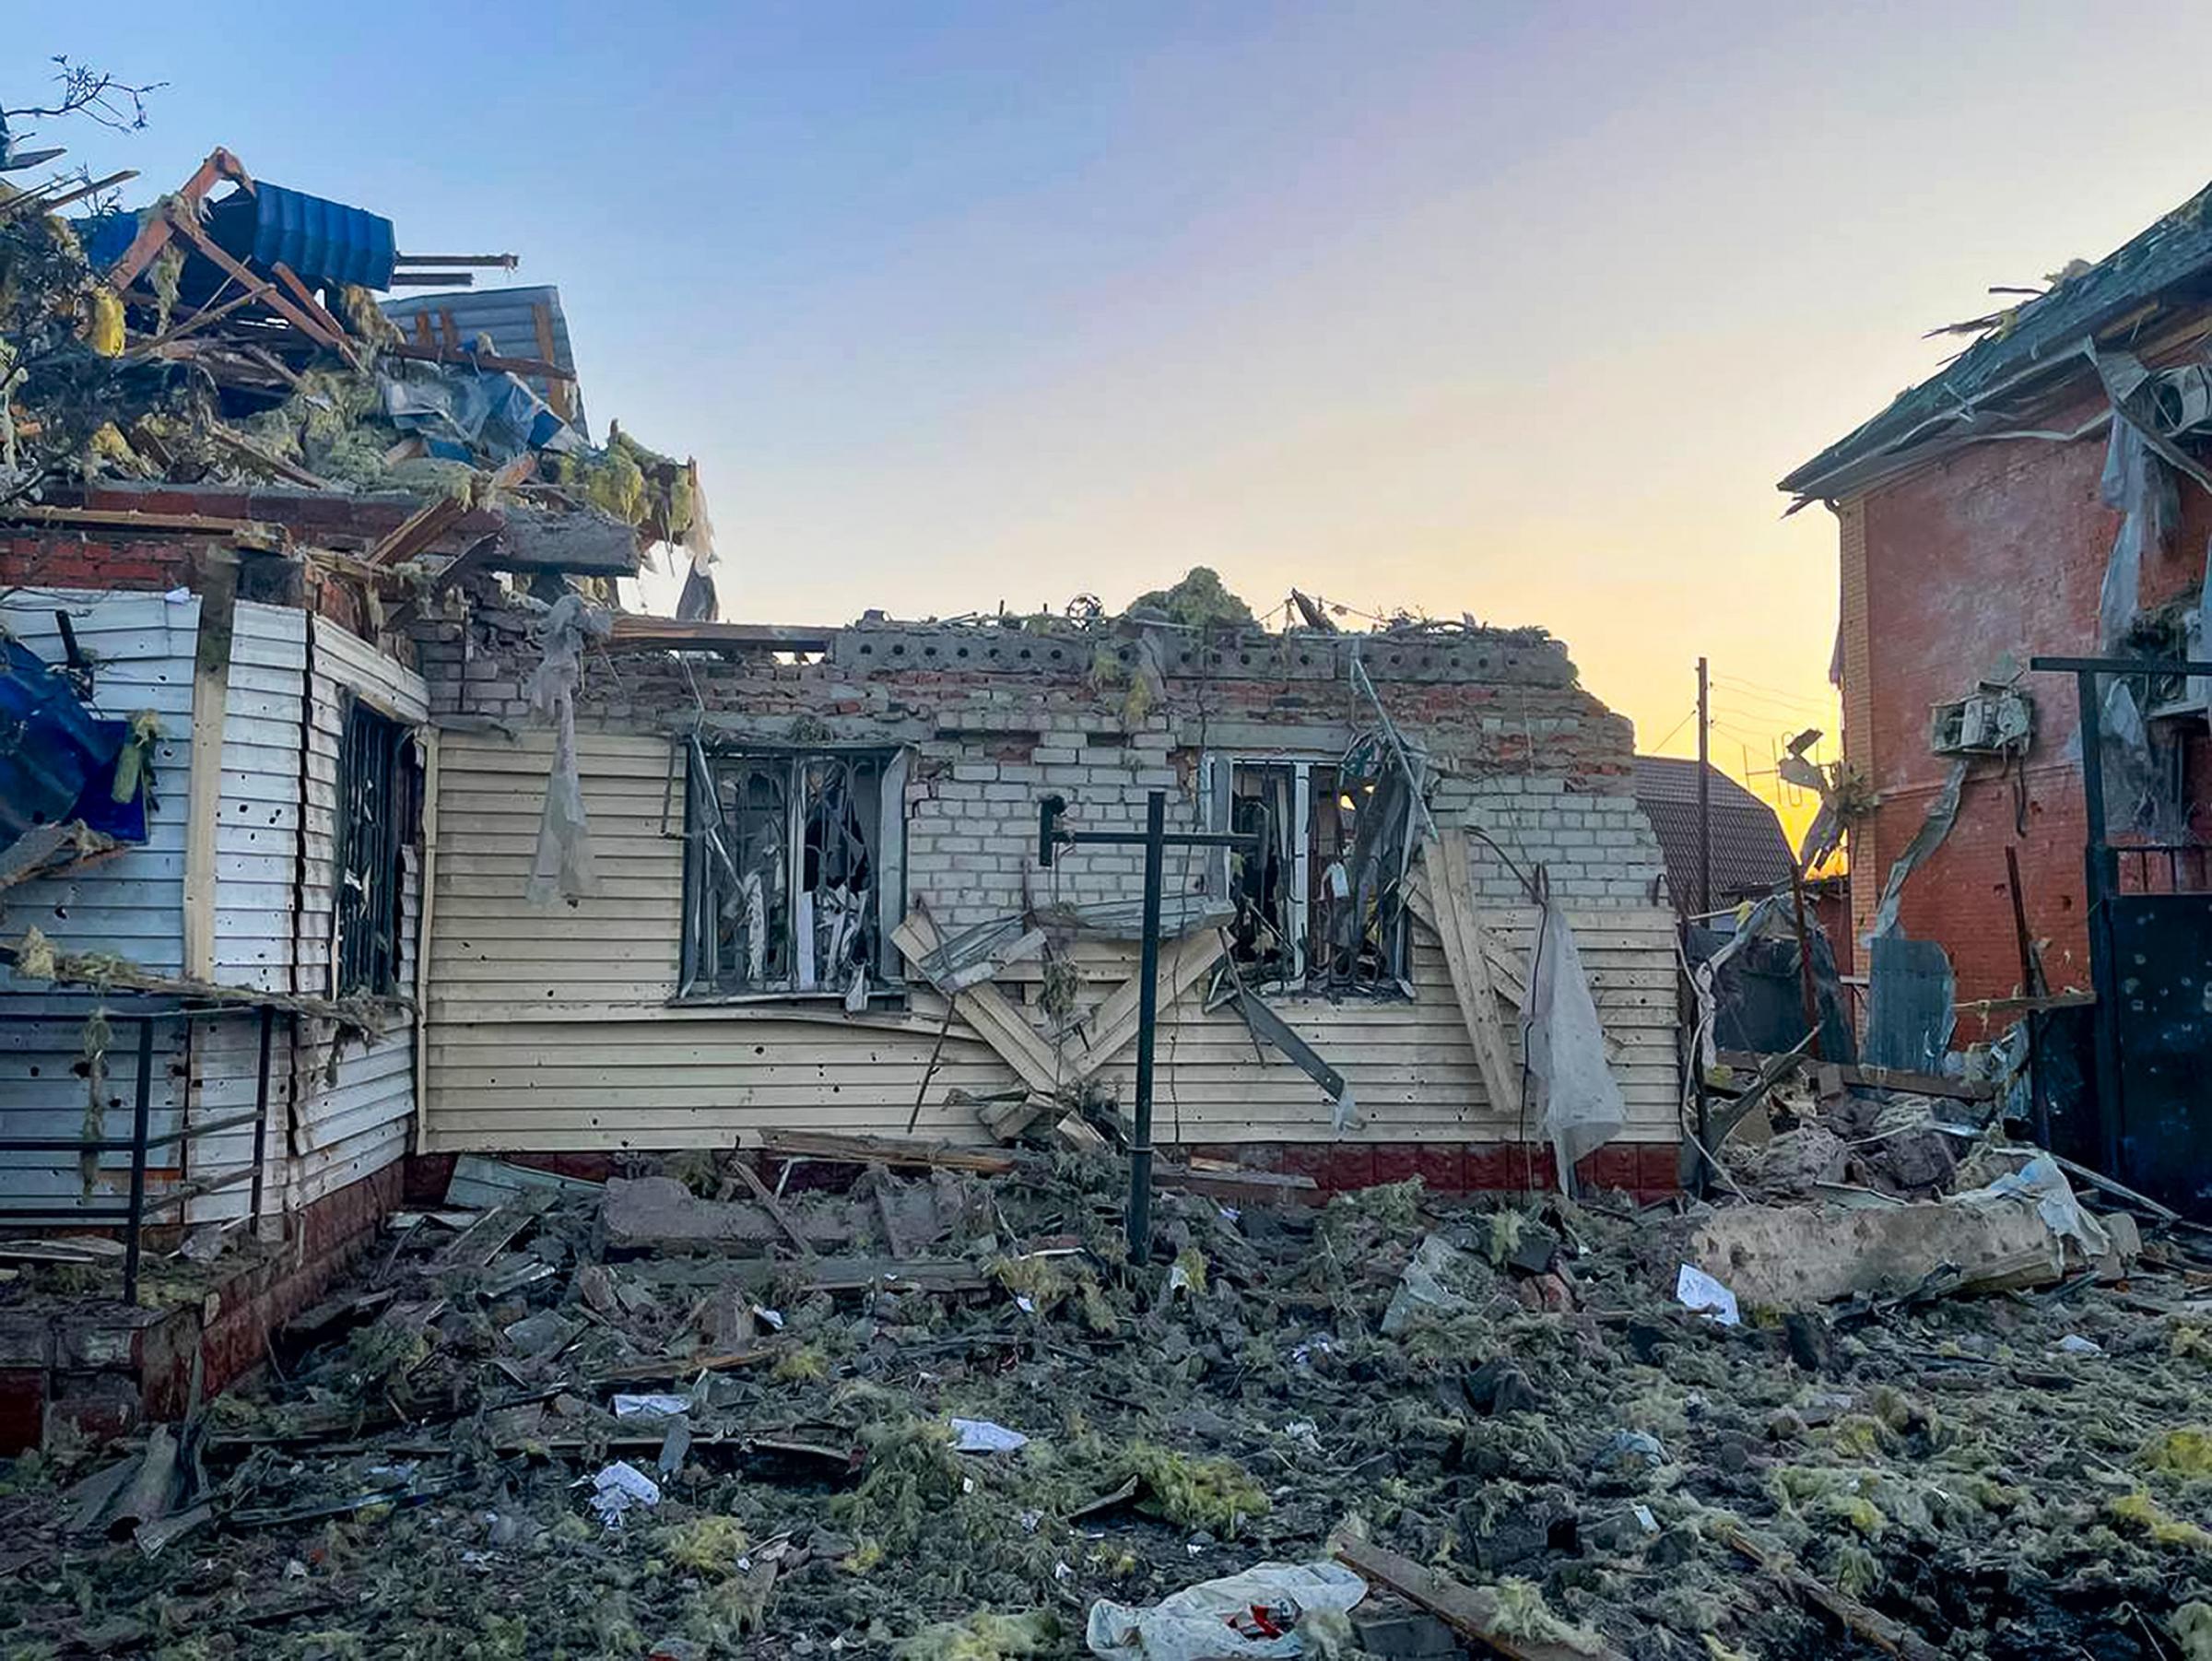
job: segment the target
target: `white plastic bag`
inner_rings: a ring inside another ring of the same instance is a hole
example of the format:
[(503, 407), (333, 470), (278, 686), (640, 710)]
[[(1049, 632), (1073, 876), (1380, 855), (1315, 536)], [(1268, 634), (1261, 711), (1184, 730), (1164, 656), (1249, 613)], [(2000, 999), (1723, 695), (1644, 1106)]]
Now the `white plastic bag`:
[[(1239, 1574), (1190, 1586), (1147, 1608), (1101, 1600), (1091, 1606), (1086, 1638), (1092, 1654), (1112, 1661), (1257, 1661), (1302, 1655), (1305, 1644), (1298, 1627), (1312, 1614), (1347, 1612), (1367, 1595), (1367, 1584), (1357, 1573), (1334, 1562), (1294, 1564), (1266, 1561)], [(1278, 1636), (1252, 1637), (1231, 1621), (1249, 1615), (1255, 1605), (1265, 1609), (1287, 1608), (1290, 1616)]]

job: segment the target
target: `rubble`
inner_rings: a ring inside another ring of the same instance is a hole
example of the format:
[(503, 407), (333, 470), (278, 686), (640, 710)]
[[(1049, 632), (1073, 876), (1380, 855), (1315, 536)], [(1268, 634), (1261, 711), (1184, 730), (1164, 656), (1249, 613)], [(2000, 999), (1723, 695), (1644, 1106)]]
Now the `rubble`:
[[(809, 1250), (782, 1230), (725, 1157), (644, 1161), (603, 1186), (477, 1160), (439, 1211), (414, 1211), (263, 1374), (120, 1456), (88, 1449), (18, 1461), (0, 1480), (7, 1564), (0, 1651), (41, 1655), (97, 1641), (160, 1655), (425, 1653), (462, 1632), (500, 1655), (805, 1654), (855, 1647), (920, 1656), (1069, 1654), (1087, 1626), (1101, 1654), (1181, 1655), (1152, 1612), (1229, 1577), (1293, 1573), (1366, 1592), (1349, 1625), (1333, 1599), (1253, 1595), (1212, 1654), (1435, 1654), (1438, 1641), (1513, 1656), (1819, 1656), (1860, 1642), (1905, 1655), (2150, 1655), (2137, 1623), (2181, 1633), (2204, 1624), (2212, 1440), (2192, 1379), (2212, 1348), (2212, 1305), (2185, 1227), (2153, 1219), (2124, 1283), (2100, 1287), (2078, 1240), (2053, 1292), (1931, 1291), (1774, 1321), (1741, 1263), (1722, 1277), (1744, 1302), (1735, 1325), (1683, 1307), (1695, 1241), (1766, 1216), (1828, 1217), (1818, 1204), (1629, 1208), (1612, 1196), (1443, 1201), (1409, 1182), (1313, 1205), (1160, 1194), (1158, 1259), (1125, 1262), (1114, 1162), (1074, 1154), (978, 1156), (992, 1171), (932, 1169), (932, 1149), (881, 1139), (841, 1160), (834, 1138), (757, 1178)], [(2043, 1184), (2043, 1162), (1997, 1150), (1965, 1161), (2018, 1179), (1994, 1197), (1835, 1212), (1848, 1220), (1921, 1211), (2006, 1218), (2049, 1258), (2055, 1227), (2132, 1233)], [(641, 1194), (747, 1216), (747, 1227), (641, 1233)]]

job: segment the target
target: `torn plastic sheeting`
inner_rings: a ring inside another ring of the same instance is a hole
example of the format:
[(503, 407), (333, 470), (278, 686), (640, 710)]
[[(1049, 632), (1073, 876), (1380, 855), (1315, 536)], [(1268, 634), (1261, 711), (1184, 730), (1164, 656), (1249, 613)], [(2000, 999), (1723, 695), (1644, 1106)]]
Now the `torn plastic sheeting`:
[(2140, 430), (2124, 418), (2112, 424), (2100, 485), (2100, 500), (2124, 516), (2110, 552), (2100, 592), (2100, 645), (2108, 655), (2123, 649), (2139, 609), (2141, 565), (2145, 549), (2161, 545), (2178, 515), (2178, 500), (2171, 476), (2148, 447)]
[(1678, 1266), (1676, 1294), (1677, 1302), (1687, 1310), (1704, 1314), (1708, 1320), (1725, 1326), (1737, 1326), (1741, 1320), (1739, 1305), (1735, 1294), (1725, 1284), (1694, 1265), (1683, 1264)]
[(2039, 1151), (2017, 1171), (1996, 1178), (1983, 1187), (1954, 1195), (1947, 1203), (1970, 1206), (1987, 1205), (2016, 1197), (2032, 1200), (2041, 1219), (2055, 1239), (2074, 1242), (2087, 1262), (2097, 1263), (2112, 1251), (2112, 1238), (2101, 1223), (2080, 1205), (2063, 1172), (2048, 1153)]
[(1956, 820), (1963, 786), (1970, 766), (1970, 757), (1958, 757), (1931, 804), (1920, 828), (1889, 867), (1869, 934), (1870, 941), (1893, 934), (1898, 926), (1902, 887), (1916, 867), (1947, 839)]
[(1474, 1306), (1469, 1300), (1452, 1289), (1444, 1276), (1464, 1261), (1464, 1255), (1442, 1236), (1432, 1233), (1424, 1238), (1409, 1261), (1381, 1322), (1381, 1333), (1391, 1337), (1399, 1335), (1419, 1313), (1440, 1317), (1465, 1312)]
[(1018, 1451), (1028, 1444), (1030, 1438), (1025, 1434), (992, 1421), (954, 1417), (948, 1420), (954, 1434), (954, 1451), (960, 1453), (995, 1454)]
[(1625, 1102), (1606, 1057), (1603, 1030), (1570, 926), (1557, 901), (1546, 897), (1523, 1016), (1523, 1034), (1532, 1103), (1539, 1109), (1539, 1123), (1553, 1146), (1562, 1188), (1578, 1160), (1616, 1137), (1626, 1122)]
[(593, 1509), (608, 1529), (619, 1528), (627, 1513), (634, 1506), (656, 1507), (662, 1496), (659, 1485), (625, 1461), (617, 1461), (599, 1470), (592, 1479), (594, 1490), (589, 1500)]
[(548, 612), (543, 626), (543, 656), (528, 685), (533, 712), (552, 721), (555, 730), (555, 750), (526, 897), (533, 905), (547, 906), (597, 893), (597, 880), (576, 754), (574, 700), (581, 676), (581, 655), (586, 640), (605, 637), (612, 628), (607, 617), (588, 607), (580, 595), (564, 595)]
[(2158, 795), (2148, 731), (2131, 683), (2123, 677), (2107, 677), (2101, 696), (2099, 725), (2103, 768), (2104, 809), (2109, 829), (2134, 830), (2147, 826), (2155, 817)]
[[(1367, 1583), (1357, 1573), (1331, 1561), (1300, 1565), (1266, 1561), (1241, 1573), (1190, 1586), (1147, 1608), (1100, 1600), (1089, 1610), (1086, 1637), (1089, 1651), (1108, 1661), (1259, 1661), (1306, 1655), (1310, 1647), (1302, 1627), (1315, 1616), (1344, 1616), (1367, 1596)], [(1254, 1610), (1267, 1612), (1274, 1633), (1259, 1633), (1249, 1630)], [(1343, 1648), (1341, 1631), (1335, 1643), (1313, 1645), (1315, 1652)]]

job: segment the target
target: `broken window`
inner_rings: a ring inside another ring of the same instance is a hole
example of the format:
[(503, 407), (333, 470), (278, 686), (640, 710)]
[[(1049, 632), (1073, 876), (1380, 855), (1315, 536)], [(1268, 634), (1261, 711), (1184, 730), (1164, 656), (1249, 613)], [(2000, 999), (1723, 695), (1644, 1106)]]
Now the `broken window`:
[(870, 992), (898, 983), (898, 956), (888, 937), (903, 909), (902, 850), (905, 757), (893, 751), (720, 752), (691, 745), (682, 995), (839, 995), (854, 1009), (864, 1007)]
[(1397, 990), (1405, 972), (1406, 936), (1398, 891), (1406, 855), (1409, 796), (1396, 770), (1382, 766), (1380, 754), (1358, 748), (1340, 760), (1217, 759), (1209, 763), (1216, 821), (1257, 840), (1227, 854), (1227, 892), (1237, 912), (1230, 927), (1233, 957), (1260, 983), (1333, 992)]
[(338, 793), (335, 994), (392, 995), (399, 990), (405, 853), (413, 841), (419, 810), (419, 776), (412, 757), (412, 736), (404, 724), (356, 700), (346, 712), (337, 774)]

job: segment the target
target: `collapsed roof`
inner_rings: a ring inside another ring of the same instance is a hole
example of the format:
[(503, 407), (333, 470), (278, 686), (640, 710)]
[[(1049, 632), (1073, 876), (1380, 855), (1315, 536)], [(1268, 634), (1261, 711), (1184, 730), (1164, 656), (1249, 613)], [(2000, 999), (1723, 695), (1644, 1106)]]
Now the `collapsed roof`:
[(1787, 475), (1777, 487), (1805, 501), (1852, 494), (1902, 464), (2001, 431), (2017, 430), (2023, 409), (2073, 375), (2092, 373), (2091, 351), (2112, 346), (2140, 351), (2181, 312), (2197, 313), (2212, 297), (2212, 186), (2208, 186), (2095, 265), (2077, 261), (2054, 277), (2046, 291), (1958, 328), (1980, 331), (1979, 337), (1939, 373), (1902, 392), (1888, 407)]
[[(324, 545), (332, 522), (311, 499), (339, 494), (359, 504), (347, 527), (371, 526), (376, 563), (469, 559), (477, 571), (568, 571), (597, 578), (637, 572), (642, 549), (667, 543), (707, 554), (696, 465), (655, 453), (611, 425), (602, 444), (590, 440), (559, 293), (551, 286), (474, 291), (477, 268), (513, 268), (513, 254), (410, 255), (382, 215), (253, 177), (234, 155), (218, 147), (181, 189), (135, 211), (105, 206), (72, 221), (53, 211), (84, 192), (0, 185), (0, 278), (11, 291), (11, 315), (59, 318), (9, 390), (10, 447), (0, 465), (0, 497), (14, 514), (154, 510), (199, 517), (253, 517)], [(441, 290), (420, 300), (380, 302), (374, 291), (429, 285)], [(415, 510), (430, 516), (397, 546), (381, 545)], [(132, 504), (128, 493), (153, 488), (160, 502)]]

